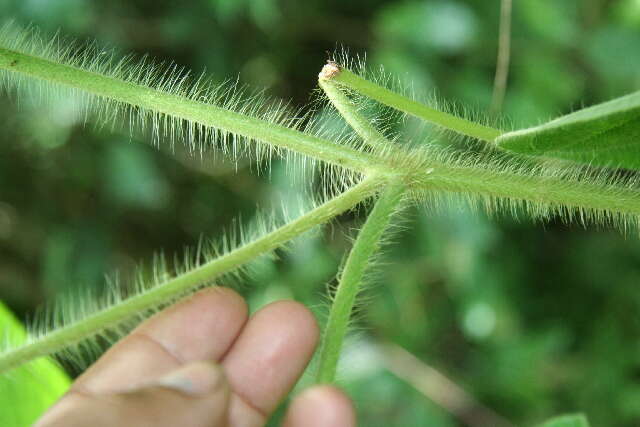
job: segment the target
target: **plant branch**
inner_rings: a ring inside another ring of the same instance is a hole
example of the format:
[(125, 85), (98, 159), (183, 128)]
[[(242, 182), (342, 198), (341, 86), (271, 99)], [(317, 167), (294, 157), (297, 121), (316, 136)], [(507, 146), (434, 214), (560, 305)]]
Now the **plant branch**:
[[(596, 221), (605, 218), (640, 214), (640, 193), (636, 186), (614, 180), (569, 179), (558, 175), (548, 176), (535, 168), (528, 170), (517, 165), (518, 159), (512, 159), (510, 164), (481, 161), (452, 162), (447, 156), (439, 156), (439, 161), (429, 149), (421, 154), (395, 147), (382, 153), (369, 153), (250, 116), (174, 94), (26, 54), (0, 48), (0, 68), (77, 89), (102, 98), (220, 129), (300, 153), (353, 171), (383, 175), (392, 180), (401, 178), (415, 196), (427, 195), (431, 191), (447, 191), (532, 205), (548, 205), (557, 211), (572, 212)], [(328, 77), (330, 81), (358, 91), (388, 105), (466, 134), (489, 140), (498, 135), (499, 131), (432, 109), (361, 78), (343, 68), (336, 67), (336, 72)]]
[(492, 141), (502, 133), (500, 130), (485, 126), (438, 110), (434, 109), (376, 84), (357, 75), (345, 68), (338, 66), (334, 63), (330, 63), (339, 69), (329, 77), (332, 81), (371, 98), (381, 103), (424, 120), (465, 135), (487, 141)]
[(227, 132), (263, 142), (276, 147), (281, 147), (333, 164), (364, 173), (369, 170), (366, 154), (324, 139), (254, 117), (157, 89), (51, 61), (27, 54), (0, 48), (0, 68), (83, 91), (89, 94), (141, 108), (155, 113), (162, 114), (205, 126), (220, 129)]
[(531, 206), (530, 215), (546, 217), (559, 213), (566, 214), (568, 219), (574, 214), (581, 223), (592, 221), (604, 223), (603, 219), (613, 219), (617, 216), (630, 218), (632, 224), (637, 224), (637, 219), (640, 214), (640, 192), (637, 187), (637, 183), (618, 183), (602, 177), (579, 177), (579, 169), (570, 169), (565, 174), (563, 170), (552, 173), (545, 173), (544, 169), (536, 168), (521, 170), (500, 169), (499, 165), (479, 165), (475, 167), (471, 165), (455, 165), (436, 160), (426, 163), (427, 170), (413, 176), (415, 180), (410, 185), (420, 198), (420, 192), (441, 191), (471, 196), (475, 194), (485, 197), (489, 203), (488, 209), (515, 206), (519, 204)]
[(331, 79), (333, 73), (340, 70), (333, 63), (329, 63), (323, 67), (319, 75), (318, 83), (325, 93), (328, 98), (344, 119), (369, 146), (375, 149), (384, 147), (390, 144), (386, 137), (377, 130), (373, 124), (358, 113), (355, 105), (347, 96)]
[(373, 209), (359, 233), (340, 276), (338, 287), (331, 308), (323, 340), (317, 377), (317, 383), (330, 383), (334, 380), (342, 344), (348, 327), (352, 311), (363, 280), (364, 275), (371, 258), (380, 246), (380, 239), (400, 201), (405, 191), (404, 186), (391, 183), (376, 203)]
[[(418, 171), (414, 176), (415, 180), (407, 179), (413, 189), (420, 188), (424, 191), (447, 191), (462, 194), (480, 194), (489, 198), (509, 200), (515, 197), (537, 209), (539, 215), (548, 216), (555, 208), (568, 205), (581, 209), (592, 209), (596, 211), (605, 212), (614, 207), (614, 211), (632, 213), (636, 215), (640, 213), (639, 195), (637, 191), (623, 186), (619, 188), (609, 187), (592, 181), (572, 179), (571, 174), (566, 174), (564, 177), (531, 173), (534, 168), (526, 172), (505, 168), (496, 163), (489, 167), (469, 162), (457, 165), (451, 161), (439, 161), (437, 156), (426, 155), (423, 166), (414, 168)], [(319, 74), (319, 84), (335, 107), (354, 130), (374, 148), (392, 148), (390, 142), (368, 121), (357, 111), (355, 105), (338, 86), (336, 77), (348, 70), (343, 70), (335, 62), (328, 62)], [(394, 149), (402, 161), (396, 161), (386, 170), (405, 170), (408, 177), (411, 169), (406, 154)]]
[(371, 176), (345, 192), (285, 225), (258, 239), (244, 245), (222, 256), (153, 288), (93, 314), (79, 322), (68, 324), (22, 346), (0, 355), (0, 372), (6, 371), (35, 358), (53, 353), (113, 326), (140, 312), (156, 306), (161, 303), (181, 296), (203, 284), (212, 282), (216, 277), (236, 269), (240, 266), (257, 257), (273, 250), (295, 237), (313, 228), (350, 209), (363, 200), (375, 193), (385, 180), (378, 176)]
[(496, 69), (493, 90), (491, 108), (491, 113), (496, 114), (501, 110), (505, 95), (509, 71), (511, 43), (512, 0), (501, 0), (500, 22), (499, 31), (499, 42)]

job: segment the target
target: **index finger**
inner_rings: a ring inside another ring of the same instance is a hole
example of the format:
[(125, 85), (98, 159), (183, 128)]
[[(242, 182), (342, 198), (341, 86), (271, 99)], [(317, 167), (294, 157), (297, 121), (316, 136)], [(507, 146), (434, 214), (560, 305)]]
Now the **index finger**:
[(219, 361), (229, 349), (241, 331), (247, 319), (247, 307), (243, 298), (230, 288), (214, 287), (199, 292), (185, 300), (161, 312), (145, 322), (107, 352), (73, 384), (72, 390), (82, 389), (92, 392), (99, 392), (121, 390), (159, 377), (185, 363), (203, 360)]

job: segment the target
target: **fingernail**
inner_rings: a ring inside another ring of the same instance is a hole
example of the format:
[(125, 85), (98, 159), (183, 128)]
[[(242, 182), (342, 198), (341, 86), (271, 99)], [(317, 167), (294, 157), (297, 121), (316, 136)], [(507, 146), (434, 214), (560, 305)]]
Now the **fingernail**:
[(224, 384), (224, 374), (221, 368), (213, 363), (197, 362), (182, 367), (160, 378), (154, 385), (168, 388), (183, 393), (193, 395), (204, 395), (213, 393)]

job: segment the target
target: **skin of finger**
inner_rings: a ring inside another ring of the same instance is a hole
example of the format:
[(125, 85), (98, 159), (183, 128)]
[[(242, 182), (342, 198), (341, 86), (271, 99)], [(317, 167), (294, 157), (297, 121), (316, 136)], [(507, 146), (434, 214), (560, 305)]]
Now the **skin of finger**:
[(134, 391), (120, 393), (96, 394), (72, 393), (64, 401), (37, 423), (35, 427), (113, 427), (117, 426), (156, 427), (192, 426), (197, 427), (226, 426), (227, 413), (230, 391), (227, 382), (222, 379), (217, 386), (208, 393), (195, 396), (160, 386), (149, 387)]
[(216, 287), (206, 289), (162, 312), (145, 322), (111, 349), (73, 384), (73, 388), (94, 392), (101, 392), (125, 389), (159, 376), (174, 369), (181, 364), (199, 360), (219, 361), (230, 348), (242, 330), (247, 320), (247, 307), (245, 301), (234, 291), (228, 288)]
[(356, 427), (356, 417), (354, 408), (352, 402), (343, 392), (336, 388), (331, 386), (318, 386), (306, 390), (294, 399), (287, 412), (283, 427), (331, 427), (335, 426), (346, 427)]
[(229, 411), (230, 425), (262, 425), (257, 420), (265, 421), (266, 416), (272, 412), (280, 401), (291, 389), (300, 377), (312, 356), (317, 344), (319, 332), (317, 323), (312, 313), (301, 304), (293, 301), (279, 301), (265, 307), (253, 315), (230, 351), (221, 361), (234, 394)]

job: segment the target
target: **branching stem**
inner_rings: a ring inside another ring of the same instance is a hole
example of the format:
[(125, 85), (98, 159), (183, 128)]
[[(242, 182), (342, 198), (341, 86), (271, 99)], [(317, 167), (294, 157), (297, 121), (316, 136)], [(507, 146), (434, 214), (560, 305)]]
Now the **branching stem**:
[(357, 75), (345, 68), (340, 67), (338, 72), (331, 76), (331, 81), (358, 92), (381, 103), (419, 118), (451, 130), (461, 134), (487, 141), (492, 141), (502, 133), (500, 130), (482, 125), (432, 108), (378, 85)]
[(236, 269), (254, 258), (269, 252), (316, 226), (324, 223), (339, 214), (348, 210), (374, 193), (385, 184), (385, 180), (378, 176), (371, 176), (345, 192), (296, 219), (264, 236), (152, 289), (125, 300), (119, 304), (93, 314), (82, 321), (64, 326), (38, 339), (0, 355), (0, 373), (39, 357), (54, 353), (83, 339), (115, 325), (135, 314), (182, 295), (203, 284), (210, 283), (217, 277), (225, 273)]
[(523, 206), (535, 217), (557, 214), (583, 222), (591, 220), (637, 225), (640, 214), (640, 192), (636, 181), (569, 168), (559, 172), (523, 157), (514, 161), (505, 157), (496, 160), (480, 156), (461, 159), (448, 152), (443, 154), (428, 146), (412, 149), (396, 144), (392, 145), (373, 125), (360, 115), (344, 90), (354, 91), (388, 106), (464, 135), (492, 142), (503, 132), (426, 106), (367, 80), (331, 62), (320, 72), (319, 83), (335, 107), (372, 150), (360, 150), (355, 146), (336, 142), (207, 102), (172, 89), (175, 82), (157, 88), (85, 69), (84, 63), (74, 66), (0, 47), (0, 69), (70, 88), (105, 101), (108, 106), (132, 106), (132, 114), (141, 111), (159, 117), (177, 119), (173, 124), (180, 127), (183, 122), (221, 131), (291, 151), (362, 174), (365, 179), (347, 191), (287, 224), (222, 256), (114, 305), (91, 314), (77, 322), (67, 324), (0, 356), (0, 373), (37, 357), (56, 352), (85, 338), (117, 325), (136, 313), (180, 297), (201, 285), (212, 283), (214, 279), (282, 245), (291, 239), (349, 209), (366, 198), (382, 190), (382, 194), (359, 234), (343, 269), (323, 342), (317, 380), (322, 383), (333, 382), (342, 344), (357, 295), (370, 259), (376, 250), (390, 217), (405, 194), (418, 198), (441, 192), (483, 196), (481, 201), (490, 209), (506, 201), (505, 206), (514, 211)]
[[(559, 178), (549, 178), (532, 174), (514, 174), (477, 165), (452, 166), (438, 162), (423, 165), (423, 171), (412, 166), (411, 155), (398, 150), (393, 159), (369, 153), (249, 116), (172, 94), (28, 55), (0, 48), (0, 68), (71, 87), (98, 96), (213, 127), (287, 149), (358, 172), (380, 174), (392, 180), (402, 176), (414, 192), (436, 190), (475, 193), (486, 196), (519, 200), (535, 203), (545, 203), (579, 209), (592, 209), (623, 214), (640, 215), (640, 193), (634, 188), (620, 188), (613, 191), (609, 187), (582, 182), (572, 182), (570, 192), (565, 191), (567, 183)], [(331, 81), (347, 86), (388, 105), (479, 138), (492, 139), (501, 132), (429, 108), (359, 77), (340, 67), (338, 72), (330, 77)]]

